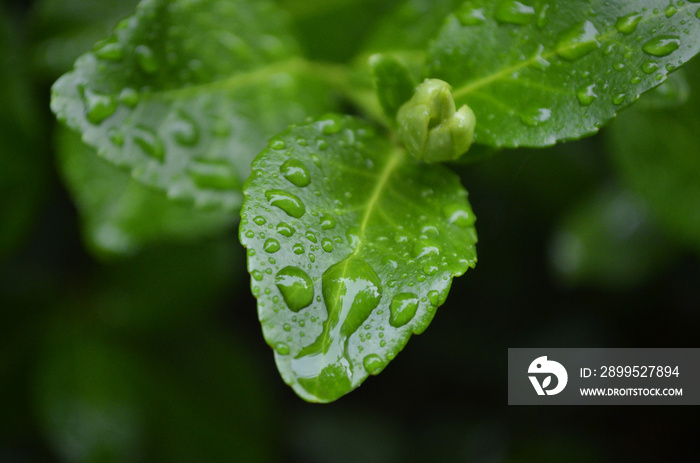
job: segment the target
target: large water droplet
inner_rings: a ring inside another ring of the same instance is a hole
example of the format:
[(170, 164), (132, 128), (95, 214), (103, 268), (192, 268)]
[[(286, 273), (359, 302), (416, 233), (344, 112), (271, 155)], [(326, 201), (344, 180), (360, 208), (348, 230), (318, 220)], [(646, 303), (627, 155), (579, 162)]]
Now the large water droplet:
[(458, 19), (463, 26), (472, 26), (482, 24), (486, 22), (486, 19), (484, 13), (484, 8), (476, 8), (472, 6), (465, 2), (455, 13), (456, 18)]
[(598, 40), (599, 32), (591, 21), (586, 21), (576, 25), (564, 32), (560, 37), (556, 45), (556, 51), (558, 55), (567, 60), (572, 61), (579, 59), (602, 46)]
[(288, 308), (293, 311), (297, 312), (310, 305), (313, 301), (314, 291), (313, 282), (307, 273), (296, 267), (289, 266), (280, 270), (277, 274), (275, 278), (276, 285), (280, 292)]
[(265, 195), (270, 204), (277, 207), (283, 211), (288, 215), (295, 218), (300, 218), (304, 215), (306, 211), (304, 203), (295, 195), (283, 190), (267, 190)]
[(289, 237), (293, 236), (296, 230), (290, 225), (284, 222), (280, 222), (276, 227), (276, 231), (283, 236), (288, 237)]
[(114, 114), (118, 105), (117, 100), (113, 96), (98, 94), (88, 89), (84, 89), (84, 98), (86, 110), (86, 116), (89, 121), (94, 124), (98, 124)]
[(668, 56), (680, 47), (680, 41), (679, 37), (670, 35), (662, 35), (651, 39), (643, 45), (643, 51), (648, 54), (659, 57)]
[(280, 168), (281, 172), (286, 179), (296, 186), (304, 187), (310, 184), (310, 178), (309, 171), (302, 162), (295, 159), (288, 159)]
[(418, 308), (419, 300), (415, 294), (409, 293), (400, 293), (393, 297), (390, 307), (390, 324), (396, 328), (403, 326), (413, 319)]
[(443, 214), (449, 222), (462, 228), (467, 228), (473, 225), (475, 221), (475, 217), (472, 211), (468, 207), (468, 206), (462, 203), (452, 203), (443, 207)]
[(224, 161), (195, 159), (188, 165), (187, 170), (190, 177), (197, 186), (204, 189), (221, 190), (237, 190), (241, 188), (241, 182), (236, 172), (228, 162)]
[(376, 354), (370, 354), (365, 356), (363, 360), (363, 365), (365, 369), (370, 375), (374, 375), (379, 373), (385, 366), (384, 361)]
[(264, 246), (264, 250), (269, 253), (276, 253), (280, 248), (280, 242), (273, 238), (270, 238), (265, 241)]
[(527, 110), (520, 115), (521, 122), (525, 125), (529, 127), (536, 127), (540, 126), (548, 121), (551, 117), (551, 110), (546, 108), (532, 108), (534, 109)]
[(495, 17), (497, 21), (508, 24), (525, 25), (529, 24), (535, 19), (535, 10), (533, 7), (521, 2), (513, 0), (503, 0), (498, 5), (495, 12)]
[(152, 130), (142, 125), (138, 125), (134, 127), (133, 134), (133, 140), (147, 155), (157, 160), (162, 161), (165, 156), (165, 150), (163, 142), (157, 134)]
[(416, 243), (413, 249), (413, 254), (415, 258), (419, 259), (426, 256), (432, 256), (436, 257), (440, 254), (441, 250), (440, 244), (433, 240), (428, 239), (426, 240), (421, 240)]
[(653, 61), (646, 61), (642, 66), (642, 70), (647, 74), (651, 74), (655, 72), (659, 69), (659, 64)]
[(677, 12), (678, 11), (676, 6), (672, 4), (671, 4), (669, 5), (668, 5), (665, 11), (665, 14), (667, 18), (670, 18), (676, 14)]
[(332, 240), (328, 238), (323, 238), (322, 241), (321, 246), (324, 251), (328, 252), (332, 252), (333, 250), (333, 242)]
[(592, 84), (580, 89), (577, 93), (577, 98), (581, 106), (588, 106), (592, 104), (596, 100), (598, 96), (595, 92), (596, 84)]
[(643, 16), (642, 14), (635, 12), (624, 16), (617, 19), (616, 24), (616, 29), (620, 32), (626, 35), (632, 34), (636, 29)]
[(320, 224), (322, 229), (325, 230), (333, 229), (336, 225), (336, 221), (334, 217), (330, 215), (326, 214), (325, 214), (320, 217)]
[(148, 74), (153, 74), (158, 71), (159, 65), (155, 54), (151, 48), (145, 45), (141, 45), (136, 47), (135, 52), (137, 62), (142, 71)]
[(280, 355), (287, 355), (290, 353), (290, 349), (288, 345), (284, 343), (280, 342), (275, 345), (275, 352)]

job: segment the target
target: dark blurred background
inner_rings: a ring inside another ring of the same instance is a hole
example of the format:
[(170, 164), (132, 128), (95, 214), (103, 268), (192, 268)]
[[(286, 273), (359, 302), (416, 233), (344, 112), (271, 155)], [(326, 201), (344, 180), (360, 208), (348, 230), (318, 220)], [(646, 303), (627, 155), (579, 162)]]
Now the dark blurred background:
[[(696, 408), (688, 407), (507, 407), (507, 347), (696, 347), (700, 325), (700, 136), (700, 67), (696, 64), (638, 104), (596, 137), (547, 149), (503, 151), (473, 165), (456, 165), (477, 215), (479, 265), (454, 283), (450, 296), (424, 335), (415, 338), (382, 374), (332, 405), (303, 403), (278, 377), (272, 353), (262, 338), (234, 217), (216, 224), (214, 232), (159, 240), (156, 232), (144, 229), (137, 244), (126, 241), (127, 255), (118, 256), (103, 249), (120, 231), (81, 217), (85, 202), (70, 188), (71, 174), (65, 156), (85, 148), (58, 127), (49, 109), (50, 85), (119, 20), (133, 12), (135, 0), (42, 0), (2, 2), (0, 24), (0, 457), (0, 462), (242, 461), (329, 462), (470, 461), (487, 462), (674, 462), (697, 461)], [(350, 60), (375, 25), (401, 2), (279, 0), (290, 11), (308, 56), (318, 59)], [(321, 40), (332, 32), (339, 40)]]

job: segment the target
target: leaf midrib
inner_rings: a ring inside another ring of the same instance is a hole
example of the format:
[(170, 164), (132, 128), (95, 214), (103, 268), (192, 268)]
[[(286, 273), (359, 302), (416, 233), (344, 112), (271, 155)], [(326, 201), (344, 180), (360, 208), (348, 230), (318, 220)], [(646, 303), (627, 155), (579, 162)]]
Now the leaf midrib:
[[(540, 58), (551, 58), (557, 55), (557, 51), (553, 49), (546, 53), (536, 54), (530, 58), (493, 74), (481, 78), (467, 83), (461, 87), (457, 87), (453, 92), (453, 96), (455, 100), (467, 96), (475, 91), (517, 71), (533, 64)], [(599, 37), (598, 42), (604, 42), (619, 32), (613, 26), (607, 32)], [(646, 23), (662, 15), (661, 11), (641, 20), (640, 24)], [(689, 3), (685, 6), (679, 7), (677, 14), (679, 14), (692, 6), (694, 3)], [(564, 48), (562, 50), (570, 50), (574, 48), (573, 46)]]

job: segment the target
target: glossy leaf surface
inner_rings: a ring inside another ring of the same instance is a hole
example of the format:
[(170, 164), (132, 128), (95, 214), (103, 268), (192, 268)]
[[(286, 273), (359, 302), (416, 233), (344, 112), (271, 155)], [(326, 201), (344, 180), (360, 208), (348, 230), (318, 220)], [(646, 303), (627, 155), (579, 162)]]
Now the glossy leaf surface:
[(65, 181), (81, 213), (84, 238), (92, 249), (101, 254), (128, 254), (136, 251), (145, 245), (160, 242), (190, 240), (221, 232), (234, 223), (236, 219), (235, 213), (216, 210), (204, 211), (195, 208), (192, 204), (169, 200), (162, 192), (147, 187), (137, 182), (126, 173), (97, 156), (94, 150), (82, 143), (78, 135), (64, 129), (59, 135), (57, 146), (60, 165)]
[(700, 6), (695, 2), (669, 3), (665, 0), (612, 2), (601, 0), (586, 2), (552, 1), (472, 0), (464, 3), (450, 18), (431, 48), (427, 66), (429, 76), (451, 83), (457, 106), (467, 103), (477, 115), (476, 142), (497, 147), (548, 146), (558, 141), (575, 139), (595, 133), (621, 110), (635, 102), (640, 94), (662, 83), (670, 73), (700, 51), (700, 18), (697, 12)]
[(139, 5), (135, 15), (119, 23), (113, 35), (96, 45), (92, 52), (81, 57), (72, 72), (62, 77), (53, 87), (52, 108), (59, 118), (83, 135), (83, 140), (98, 150), (99, 154), (115, 164), (129, 169), (133, 177), (145, 184), (166, 191), (169, 197), (190, 199), (201, 205), (232, 211), (240, 205), (242, 180), (247, 177), (251, 160), (269, 137), (289, 124), (310, 114), (321, 113), (328, 103), (325, 88), (306, 73), (305, 61), (298, 57), (296, 44), (273, 5), (265, 1), (225, 0), (184, 1), (146, 0)]
[(248, 249), (248, 267), (266, 342), (274, 348), (278, 368), (285, 381), (306, 401), (331, 402), (358, 386), (368, 375), (379, 373), (405, 345), (412, 334), (425, 330), (439, 306), (445, 301), (452, 279), (476, 264), (474, 216), (458, 178), (443, 166), (416, 163), (374, 131), (370, 124), (348, 117), (330, 116), (283, 132), (253, 161), (253, 173), (245, 185), (240, 240)]
[(643, 197), (651, 211), (665, 229), (696, 250), (700, 250), (700, 157), (700, 118), (696, 112), (700, 104), (700, 88), (697, 84), (700, 77), (700, 66), (694, 61), (687, 69), (689, 80), (692, 84), (689, 100), (682, 107), (671, 110), (653, 110), (634, 109), (623, 115), (610, 129), (610, 139), (613, 158), (623, 178), (632, 189)]

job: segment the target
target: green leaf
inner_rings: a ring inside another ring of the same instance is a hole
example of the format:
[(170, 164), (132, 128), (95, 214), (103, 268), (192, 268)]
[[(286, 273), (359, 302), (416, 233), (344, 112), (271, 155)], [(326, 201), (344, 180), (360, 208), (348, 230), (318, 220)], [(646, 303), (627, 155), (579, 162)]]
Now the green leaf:
[(387, 116), (394, 121), (399, 108), (412, 97), (417, 83), (413, 80), (408, 71), (401, 63), (392, 57), (377, 54), (370, 57), (370, 64), (374, 76), (378, 99)]
[(554, 268), (560, 278), (570, 285), (589, 286), (607, 289), (628, 289), (643, 283), (655, 275), (677, 256), (668, 238), (658, 230), (643, 201), (638, 197), (619, 187), (605, 187), (568, 212), (563, 218), (553, 237), (550, 252), (550, 258)]
[(282, 377), (306, 401), (331, 402), (358, 386), (368, 375), (379, 373), (403, 348), (412, 334), (424, 331), (447, 296), (452, 279), (476, 264), (474, 216), (458, 178), (442, 165), (427, 165), (414, 161), (380, 135), (368, 123), (349, 117), (330, 116), (283, 132), (253, 161), (253, 173), (244, 187), (245, 196), (239, 239), (248, 249), (248, 267), (266, 342), (275, 348), (275, 357)]
[(205, 211), (194, 208), (191, 204), (169, 200), (163, 193), (146, 187), (134, 180), (126, 173), (96, 156), (94, 150), (82, 143), (79, 136), (65, 129), (57, 136), (57, 146), (59, 165), (67, 185), (80, 212), (84, 237), (89, 246), (98, 254), (109, 255), (131, 254), (143, 247), (157, 242), (180, 241), (192, 240), (220, 233), (235, 223), (236, 215), (218, 210)]
[(700, 155), (700, 137), (700, 116), (697, 111), (700, 106), (700, 63), (693, 62), (686, 70), (693, 85), (688, 102), (683, 107), (670, 110), (648, 111), (635, 108), (622, 116), (610, 128), (609, 139), (614, 161), (623, 179), (632, 189), (643, 197), (652, 213), (661, 225), (685, 244), (700, 251)]
[(588, 2), (513, 0), (490, 1), (475, 0), (467, 2), (450, 18), (431, 48), (427, 66), (429, 76), (447, 81), (452, 85), (457, 106), (467, 103), (477, 115), (476, 142), (497, 147), (546, 146), (592, 134), (637, 100), (640, 94), (662, 83), (668, 74), (700, 51), (700, 18), (697, 13), (700, 5), (691, 2), (676, 6), (664, 0), (615, 2), (596, 0)]
[(241, 201), (240, 184), (249, 172), (251, 159), (264, 145), (266, 139), (293, 121), (325, 111), (330, 104), (325, 86), (309, 73), (307, 63), (297, 55), (297, 47), (273, 5), (268, 1), (218, 0), (184, 1), (144, 0), (133, 16), (119, 23), (113, 35), (97, 44), (92, 52), (80, 57), (74, 70), (57, 81), (53, 88), (52, 109), (69, 126), (83, 134), (83, 140), (109, 161), (130, 170), (133, 177), (147, 185), (166, 191), (169, 197), (192, 199), (200, 206), (213, 206), (230, 211), (236, 209)]

